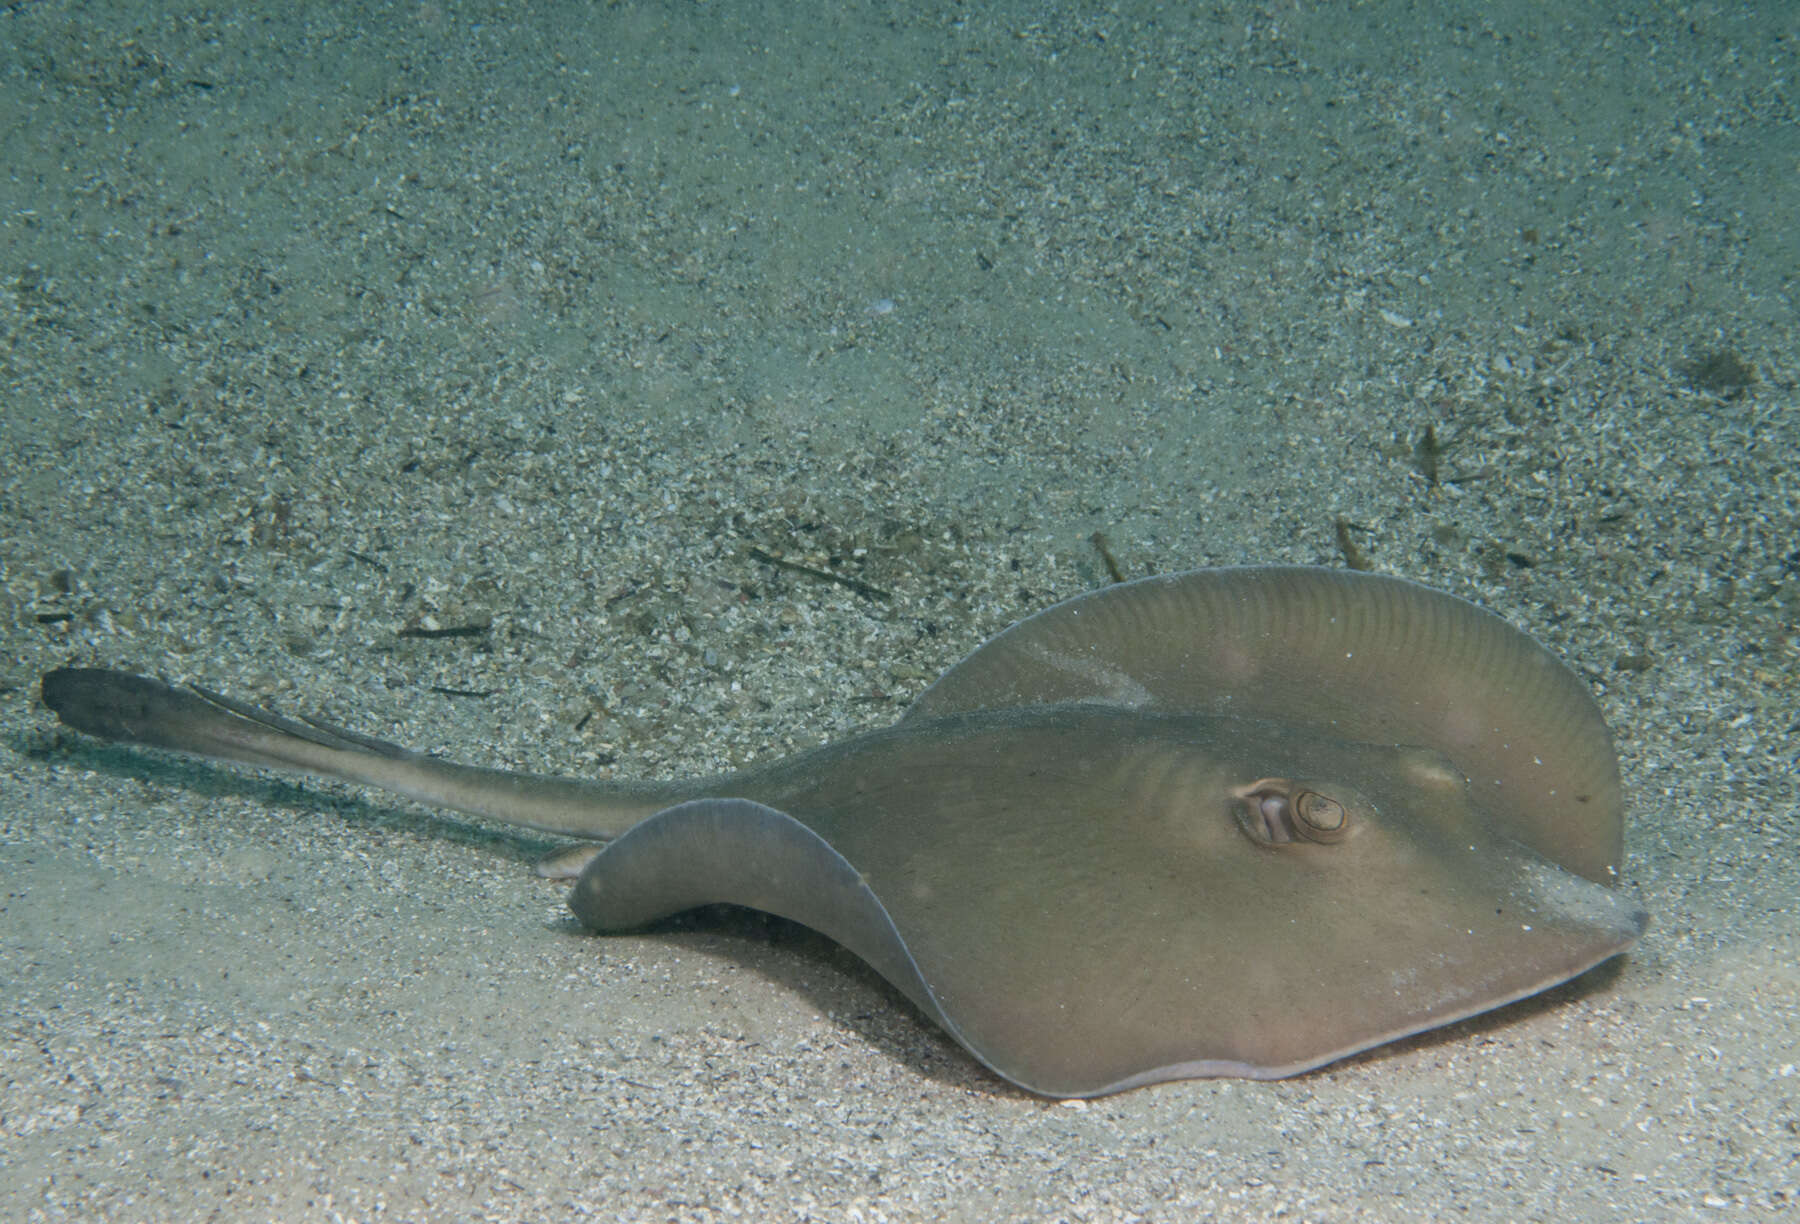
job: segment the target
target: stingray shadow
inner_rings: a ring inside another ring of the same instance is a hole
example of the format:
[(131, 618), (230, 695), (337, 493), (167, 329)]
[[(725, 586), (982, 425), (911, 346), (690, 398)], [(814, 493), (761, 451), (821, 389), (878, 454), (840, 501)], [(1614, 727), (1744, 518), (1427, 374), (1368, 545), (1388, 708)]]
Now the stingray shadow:
[[(723, 904), (703, 906), (632, 931), (598, 935), (580, 926), (571, 914), (544, 926), (549, 932), (589, 940), (651, 935), (691, 953), (729, 960), (802, 999), (837, 1026), (926, 1077), (950, 1087), (1042, 1100), (1002, 1079), (970, 1056), (875, 970), (839, 944), (805, 926), (761, 911)], [(211, 799), (241, 800), (274, 811), (329, 817), (370, 829), (415, 835), (423, 831), (454, 845), (495, 855), (521, 865), (521, 887), (546, 884), (523, 869), (575, 839), (481, 822), (420, 805), (415, 807), (332, 790), (282, 777), (168, 753), (101, 741), (60, 730), (11, 735), (8, 745), (22, 757)]]

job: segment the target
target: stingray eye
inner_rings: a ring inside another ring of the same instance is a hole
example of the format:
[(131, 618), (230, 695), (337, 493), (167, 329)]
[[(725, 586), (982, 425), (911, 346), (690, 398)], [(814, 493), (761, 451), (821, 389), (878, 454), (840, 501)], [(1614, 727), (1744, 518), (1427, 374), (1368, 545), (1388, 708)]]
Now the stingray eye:
[(1317, 792), (1301, 791), (1292, 800), (1295, 832), (1306, 839), (1318, 842), (1332, 842), (1341, 839), (1348, 830), (1348, 813), (1341, 803)]
[(1352, 812), (1367, 810), (1367, 804), (1351, 792), (1347, 802), (1310, 789), (1290, 778), (1269, 777), (1234, 790), (1237, 824), (1253, 841), (1272, 847), (1302, 843), (1334, 844), (1353, 834), (1357, 825)]

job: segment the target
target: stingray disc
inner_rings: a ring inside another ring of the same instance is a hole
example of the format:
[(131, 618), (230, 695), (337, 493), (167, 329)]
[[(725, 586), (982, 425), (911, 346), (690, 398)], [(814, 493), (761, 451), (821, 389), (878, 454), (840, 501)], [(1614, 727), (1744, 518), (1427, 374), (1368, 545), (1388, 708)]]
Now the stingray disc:
[(1533, 638), (1463, 599), (1401, 579), (1367, 573), (1304, 567), (1210, 568), (1119, 584), (1064, 601), (1012, 625), (949, 670), (912, 705), (908, 719), (964, 710), (1080, 701), (1155, 712), (1227, 715), (1319, 731), (1344, 740), (1427, 747), (1443, 753), (1470, 779), (1476, 799), (1505, 832), (1569, 869), (1598, 882), (1616, 883), (1623, 855), (1623, 804), (1614, 743), (1587, 685)]

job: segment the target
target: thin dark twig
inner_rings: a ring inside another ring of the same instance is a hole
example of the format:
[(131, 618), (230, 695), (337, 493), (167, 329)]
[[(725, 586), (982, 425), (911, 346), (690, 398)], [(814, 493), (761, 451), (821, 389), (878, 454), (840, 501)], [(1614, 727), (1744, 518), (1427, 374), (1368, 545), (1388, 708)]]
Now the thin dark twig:
[(784, 559), (755, 546), (748, 546), (747, 553), (753, 559), (772, 566), (845, 587), (866, 597), (878, 600), (886, 600), (891, 598), (890, 592), (861, 580)]

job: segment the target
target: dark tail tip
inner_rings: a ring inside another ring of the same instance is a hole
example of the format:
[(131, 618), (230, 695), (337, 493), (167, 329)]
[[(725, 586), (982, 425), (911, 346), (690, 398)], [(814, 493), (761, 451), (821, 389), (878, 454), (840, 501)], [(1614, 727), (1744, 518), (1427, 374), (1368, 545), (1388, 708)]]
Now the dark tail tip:
[(167, 738), (156, 730), (171, 716), (199, 703), (198, 698), (159, 682), (123, 672), (102, 669), (62, 668), (46, 673), (42, 679), (42, 699), (64, 724), (84, 733), (108, 739), (160, 744)]

